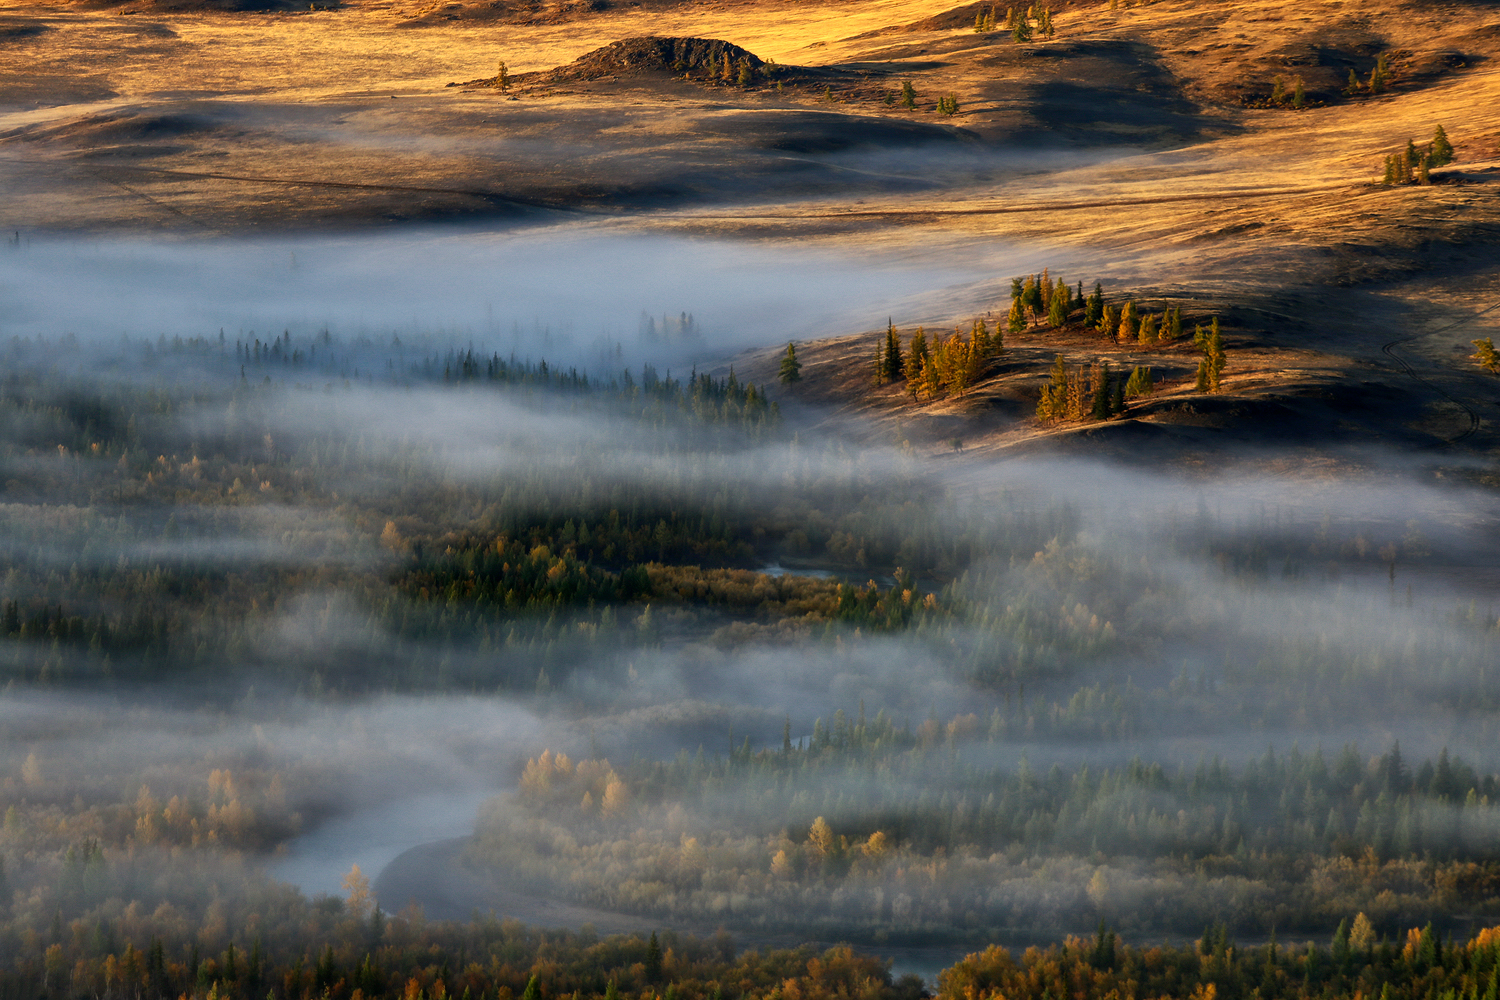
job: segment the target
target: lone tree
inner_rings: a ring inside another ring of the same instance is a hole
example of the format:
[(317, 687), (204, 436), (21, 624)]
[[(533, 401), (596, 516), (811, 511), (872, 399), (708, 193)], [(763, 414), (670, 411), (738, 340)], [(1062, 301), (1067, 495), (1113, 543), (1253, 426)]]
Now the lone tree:
[(779, 379), (784, 384), (790, 384), (801, 380), (800, 372), (801, 365), (796, 356), (794, 342), (789, 342), (785, 353), (780, 364)]
[(497, 88), (503, 91), (507, 91), (510, 85), (510, 79), (507, 65), (503, 60), (498, 63), (497, 73), (494, 79)]
[(904, 108), (915, 110), (916, 106), (917, 93), (909, 80), (903, 80), (901, 87), (901, 104)]

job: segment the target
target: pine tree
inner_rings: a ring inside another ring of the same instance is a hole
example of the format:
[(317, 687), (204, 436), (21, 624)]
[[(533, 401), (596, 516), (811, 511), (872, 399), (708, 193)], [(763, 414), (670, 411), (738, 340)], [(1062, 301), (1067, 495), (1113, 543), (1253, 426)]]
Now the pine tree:
[(1296, 109), (1303, 109), (1306, 105), (1306, 96), (1303, 82), (1300, 78), (1296, 80), (1292, 100), (1292, 107)]
[[(1084, 322), (1086, 326), (1097, 326), (1103, 316), (1104, 306), (1101, 283), (1096, 282), (1095, 288), (1087, 300), (1085, 306)], [(1081, 282), (1080, 284), (1080, 297), (1081, 295)]]
[(801, 365), (796, 356), (794, 342), (789, 342), (780, 364), (779, 379), (783, 384), (790, 384), (800, 381), (801, 377), (800, 373)]
[(1273, 104), (1280, 105), (1285, 103), (1286, 99), (1286, 91), (1284, 79), (1279, 75), (1274, 78), (1272, 91), (1270, 99)]
[(1209, 364), (1208, 380), (1209, 384), (1209, 391), (1216, 393), (1220, 390), (1221, 377), (1226, 363), (1226, 358), (1222, 342), (1218, 317), (1214, 317), (1211, 323), (1209, 334), (1205, 346), (1205, 357)]
[(1430, 147), (1429, 158), (1432, 167), (1439, 167), (1453, 162), (1455, 153), (1454, 148), (1451, 144), (1442, 125), (1440, 123), (1436, 128)]
[(901, 87), (901, 106), (910, 110), (916, 110), (917, 93), (909, 80), (903, 80)]
[(900, 379), (904, 376), (904, 366), (900, 342), (900, 337), (891, 320), (888, 320), (888, 327), (885, 338), (883, 368), (882, 373), (886, 381), (894, 381)]
[(1359, 93), (1362, 89), (1358, 76), (1354, 68), (1350, 66), (1347, 82), (1343, 92), (1348, 96), (1352, 96)]
[(1012, 30), (1012, 40), (1017, 43), (1025, 43), (1032, 41), (1032, 28), (1026, 15), (1021, 13), (1016, 13), (1013, 19)]
[(1154, 385), (1150, 367), (1136, 366), (1125, 384), (1124, 393), (1126, 400), (1147, 396), (1154, 392)]
[(914, 394), (921, 380), (923, 369), (928, 359), (928, 347), (925, 332), (922, 327), (918, 327), (912, 338), (904, 367), (905, 376)]
[(1050, 422), (1062, 419), (1066, 412), (1068, 396), (1068, 375), (1065, 361), (1061, 355), (1056, 355), (1050, 382), (1043, 386), (1037, 410), (1038, 419), (1046, 422)]
[(1107, 420), (1111, 414), (1111, 398), (1109, 369), (1107, 362), (1101, 361), (1093, 367), (1091, 382), (1092, 386), (1092, 399), (1091, 418), (1097, 420)]
[(1170, 323), (1164, 338), (1174, 342), (1182, 337), (1182, 325), (1181, 306), (1172, 308), (1170, 315)]
[(1020, 297), (1016, 297), (1012, 300), (1007, 319), (1007, 328), (1009, 333), (1019, 333), (1025, 328), (1025, 320)]

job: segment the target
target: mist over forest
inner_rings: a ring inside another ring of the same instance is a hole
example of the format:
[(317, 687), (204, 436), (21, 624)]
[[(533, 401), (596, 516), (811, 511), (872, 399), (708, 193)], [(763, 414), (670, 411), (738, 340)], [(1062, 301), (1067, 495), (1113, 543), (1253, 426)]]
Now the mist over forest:
[[(1218, 925), (1251, 942), (1289, 933), (1326, 940), (1356, 915), (1387, 937), (1426, 923), (1454, 936), (1496, 917), (1496, 613), (1484, 594), (1495, 502), (1472, 482), (1397, 453), (1351, 453), (1327, 476), (1280, 471), (1253, 453), (1196, 472), (1042, 455), (992, 462), (859, 432), (721, 366), (697, 370), (686, 355), (718, 348), (679, 314), (648, 317), (596, 365), (493, 347), (480, 338), (334, 319), (274, 335), (139, 333), (157, 312), (127, 298), (113, 314), (122, 334), (17, 334), (4, 343), (4, 485), (5, 848), (10, 942), (47, 951), (48, 929), (103, 927), (126, 911), (152, 941), (174, 920), (207, 921), (194, 946), (201, 957), (249, 947), (303, 907), (331, 925), (425, 905), (457, 918), (498, 897), (519, 917), (687, 934), (723, 929), (746, 942), (849, 941), (868, 949), (1041, 944), (1103, 925), (1136, 938), (1185, 940)], [(378, 850), (359, 844), (406, 803), (428, 817)], [(347, 893), (338, 876), (361, 855), (392, 869)], [(162, 300), (169, 325), (192, 315), (192, 297), (177, 289)], [(395, 858), (426, 835), (449, 846)], [(274, 879), (300, 877), (312, 900)]]
[(1500, 44), (1486, 4), (1131, 0), (939, 9), (909, 0), (372, 3), (368, 0), (20, 0), (0, 13), (0, 810), (0, 1000), (1500, 1000), (1500, 567), (1494, 198), (1500, 140), (1488, 123)]

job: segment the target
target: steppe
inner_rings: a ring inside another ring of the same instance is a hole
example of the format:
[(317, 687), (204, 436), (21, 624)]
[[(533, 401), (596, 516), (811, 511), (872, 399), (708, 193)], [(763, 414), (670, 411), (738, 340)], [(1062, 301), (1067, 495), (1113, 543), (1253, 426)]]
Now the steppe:
[[(150, 233), (173, 239), (454, 222), (726, 239), (911, 261), (961, 260), (993, 268), (994, 279), (934, 290), (896, 323), (945, 330), (983, 316), (1003, 320), (1012, 275), (1050, 267), (1071, 282), (1102, 280), (1108, 294), (1182, 306), (1190, 321), (1222, 316), (1230, 359), (1221, 395), (1194, 393), (1195, 350), (1186, 343), (1142, 354), (1079, 331), (1017, 335), (993, 375), (961, 399), (914, 405), (895, 387), (870, 389), (869, 360), (883, 331), (831, 327), (802, 350), (805, 377), (793, 400), (834, 404), (835, 419), (927, 448), (982, 452), (1060, 446), (1210, 465), (1225, 448), (1248, 446), (1273, 462), (1381, 444), (1479, 475), (1496, 445), (1496, 381), (1469, 361), (1470, 344), (1499, 325), (1500, 4), (1392, 0), (1065, 2), (1053, 9), (1056, 36), (1023, 43), (973, 25), (988, 5), (879, 0), (594, 3), (402, 2), (191, 4), (168, 0), (76, 4), (11, 0), (0, 13), (0, 225), (18, 244), (30, 233)], [(1029, 418), (1054, 354), (1154, 366), (1163, 390), (1108, 424), (1039, 426)], [(749, 84), (577, 58), (640, 35), (725, 40), (776, 67)], [(1443, 124), (1459, 153), (1430, 186), (1381, 186), (1382, 159)], [(1385, 93), (1343, 93), (1349, 69), (1366, 80), (1382, 52), (1394, 71)], [(774, 379), (777, 349), (719, 360), (757, 379)], [(1276, 106), (1267, 101), (1275, 76), (1305, 84), (1308, 107)], [(917, 91), (915, 110), (889, 102), (905, 80)], [(936, 99), (952, 94), (959, 112), (939, 115)], [(503, 90), (494, 78), (502, 59), (513, 81)]]

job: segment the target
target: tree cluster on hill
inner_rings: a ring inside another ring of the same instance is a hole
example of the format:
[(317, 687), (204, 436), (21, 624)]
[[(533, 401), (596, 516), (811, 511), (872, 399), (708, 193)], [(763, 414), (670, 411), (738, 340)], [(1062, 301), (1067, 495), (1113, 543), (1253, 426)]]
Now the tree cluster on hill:
[(1455, 157), (1455, 150), (1448, 138), (1442, 125), (1437, 125), (1433, 138), (1425, 147), (1419, 149), (1410, 139), (1402, 151), (1386, 156), (1382, 183), (1386, 186), (1393, 186), (1417, 184), (1426, 185), (1431, 184), (1430, 169), (1452, 163)]
[(962, 395), (984, 376), (991, 362), (1003, 354), (1003, 336), (997, 328), (992, 335), (984, 320), (980, 318), (974, 321), (967, 337), (960, 327), (947, 339), (935, 335), (930, 347), (925, 329), (917, 327), (908, 346), (903, 347), (902, 334), (890, 323), (884, 339), (877, 347), (874, 362), (874, 384), (882, 385), (903, 380), (914, 402), (922, 398), (929, 400)]

